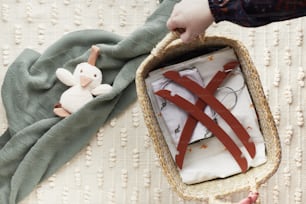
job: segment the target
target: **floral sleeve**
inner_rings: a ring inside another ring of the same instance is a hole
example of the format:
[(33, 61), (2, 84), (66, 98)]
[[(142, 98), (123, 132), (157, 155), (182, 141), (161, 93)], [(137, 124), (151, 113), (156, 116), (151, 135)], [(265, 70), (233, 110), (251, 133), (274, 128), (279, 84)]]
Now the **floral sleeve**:
[(255, 27), (264, 25), (273, 22), (279, 21), (286, 20), (299, 17), (306, 15), (306, 0), (243, 0), (208, 0), (210, 7), (212, 13), (215, 19), (215, 22), (225, 21), (229, 21), (238, 24), (242, 26), (251, 27)]

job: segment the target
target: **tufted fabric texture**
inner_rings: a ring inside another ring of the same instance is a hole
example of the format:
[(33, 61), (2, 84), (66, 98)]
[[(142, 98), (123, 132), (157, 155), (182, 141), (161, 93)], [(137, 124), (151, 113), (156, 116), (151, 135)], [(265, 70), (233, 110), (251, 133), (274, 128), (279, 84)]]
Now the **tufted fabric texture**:
[[(158, 203), (163, 204), (174, 203), (198, 204), (198, 202), (181, 200), (170, 188), (162, 173), (153, 149), (137, 101), (124, 110), (117, 116), (103, 125), (82, 150), (59, 170), (37, 186), (27, 198), (20, 202), (24, 204), (75, 203), (84, 204), (115, 203)], [(306, 18), (271, 24), (260, 28), (244, 28), (225, 22), (214, 25), (208, 30), (207, 35), (220, 35), (234, 38), (243, 42), (247, 47), (259, 71), (264, 88), (278, 128), (283, 150), (283, 155), (281, 165), (278, 171), (260, 190), (261, 203), (289, 204), (301, 204), (306, 202), (306, 197), (302, 195), (306, 190), (306, 173), (305, 169), (306, 159), (303, 154), (306, 150), (306, 131), (305, 127), (306, 101), (305, 81), (306, 61), (304, 54), (306, 47), (304, 36), (306, 25)], [(57, 1), (46, 0), (24, 1), (0, 0), (0, 23), (1, 27), (0, 38), (0, 79), (2, 83), (8, 67), (23, 50), (28, 47), (41, 52), (68, 32), (87, 29), (102, 29), (123, 36), (127, 36), (143, 24), (145, 20), (158, 6), (159, 2), (151, 0), (118, 0), (114, 1), (100, 0), (73, 1), (69, 0)], [(5, 110), (1, 104), (0, 111), (0, 123), (1, 133), (7, 129), (7, 122)], [(247, 192), (225, 198), (228, 202), (235, 201), (249, 193)]]

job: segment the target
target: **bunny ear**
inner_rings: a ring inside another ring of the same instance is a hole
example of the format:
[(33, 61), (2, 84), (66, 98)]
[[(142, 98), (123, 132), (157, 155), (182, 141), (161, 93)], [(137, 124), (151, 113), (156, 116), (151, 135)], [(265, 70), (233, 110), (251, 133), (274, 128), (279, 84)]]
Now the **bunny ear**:
[(91, 48), (91, 52), (90, 55), (88, 59), (88, 63), (94, 66), (95, 66), (97, 58), (98, 58), (99, 52), (100, 49), (96, 46), (93, 45)]

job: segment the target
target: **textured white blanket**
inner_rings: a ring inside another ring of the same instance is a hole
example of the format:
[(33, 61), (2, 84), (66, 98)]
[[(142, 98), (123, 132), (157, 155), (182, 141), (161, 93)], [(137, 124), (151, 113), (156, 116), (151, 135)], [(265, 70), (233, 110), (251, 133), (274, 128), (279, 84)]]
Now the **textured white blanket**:
[[(69, 204), (73, 203), (84, 204), (118, 203), (153, 204), (200, 204), (193, 201), (183, 201), (171, 190), (158, 164), (137, 103), (123, 112), (122, 116), (110, 122), (100, 129), (91, 142), (77, 157), (49, 179), (41, 184), (22, 204)], [(281, 165), (277, 174), (260, 189), (261, 203), (266, 204), (301, 204), (306, 203), (306, 198), (303, 194), (306, 188), (306, 173), (305, 169), (306, 159), (306, 130), (305, 126), (306, 104), (305, 78), (306, 66), (306, 42), (305, 38), (306, 18), (276, 23), (259, 28), (244, 28), (228, 23), (221, 23), (213, 26), (207, 31), (207, 35), (220, 35), (238, 39), (246, 45), (260, 74), (269, 103), (279, 130), (283, 152)], [(8, 66), (25, 47), (30, 47), (41, 52), (65, 33), (86, 28), (99, 28), (125, 35), (136, 29), (154, 9), (157, 4), (155, 0), (64, 0), (60, 1), (48, 0), (0, 0), (0, 79), (1, 83)], [(6, 128), (6, 120), (4, 111), (1, 105), (0, 110), (0, 127), (3, 132)], [(235, 200), (243, 195), (236, 195), (227, 199), (228, 201)]]

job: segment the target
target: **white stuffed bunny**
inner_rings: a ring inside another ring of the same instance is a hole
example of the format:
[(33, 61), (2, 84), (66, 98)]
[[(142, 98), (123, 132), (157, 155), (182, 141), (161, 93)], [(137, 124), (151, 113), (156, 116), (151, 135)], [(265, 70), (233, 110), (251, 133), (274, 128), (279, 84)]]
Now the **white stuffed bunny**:
[(67, 90), (61, 95), (59, 103), (55, 105), (54, 110), (55, 114), (61, 117), (66, 117), (75, 112), (84, 105), (94, 98), (92, 96), (102, 95), (111, 92), (112, 88), (109, 84), (101, 84), (102, 80), (102, 72), (95, 65), (99, 52), (99, 48), (96, 46), (92, 46), (91, 53), (89, 57), (88, 62), (84, 62), (77, 65), (72, 75), (68, 70), (59, 67), (56, 71), (56, 75), (59, 80), (66, 85), (71, 87)]

